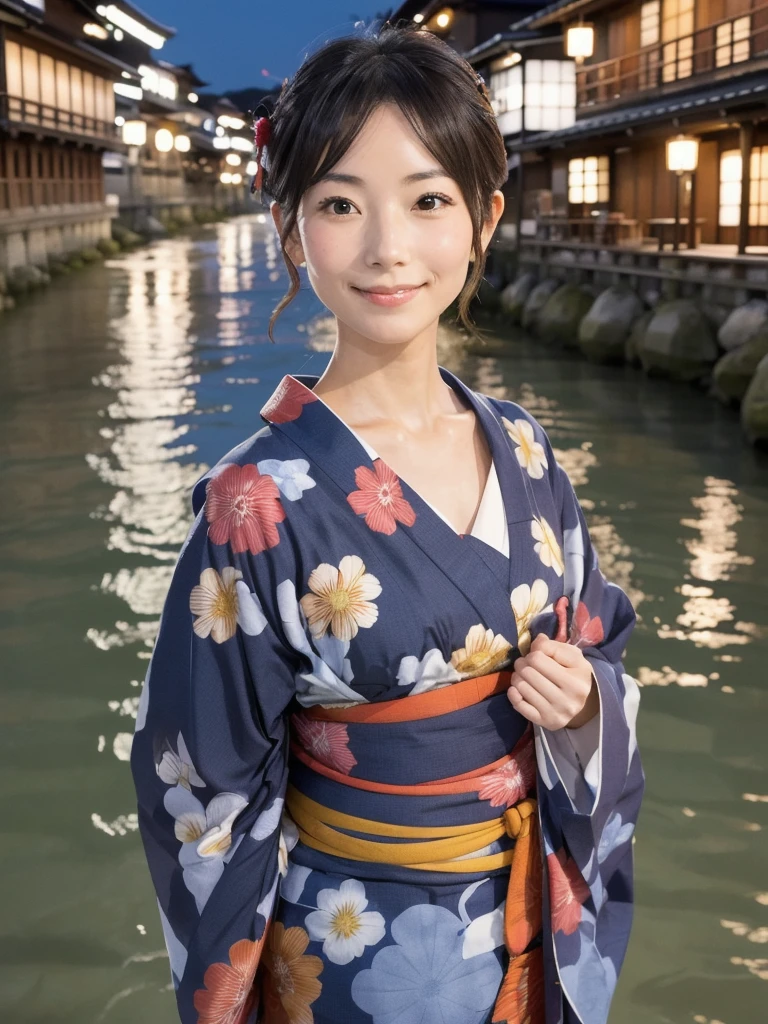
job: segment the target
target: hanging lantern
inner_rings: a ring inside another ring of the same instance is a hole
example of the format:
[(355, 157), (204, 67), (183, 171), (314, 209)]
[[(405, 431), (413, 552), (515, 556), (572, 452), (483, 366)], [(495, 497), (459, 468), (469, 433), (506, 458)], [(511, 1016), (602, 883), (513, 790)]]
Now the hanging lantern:
[(697, 169), (699, 141), (697, 138), (680, 134), (675, 138), (667, 140), (666, 147), (666, 159), (667, 169), (678, 173), (693, 172)]
[(584, 59), (592, 56), (594, 51), (594, 25), (581, 23), (569, 27), (566, 31), (566, 52), (567, 56), (574, 59), (577, 63), (581, 63)]

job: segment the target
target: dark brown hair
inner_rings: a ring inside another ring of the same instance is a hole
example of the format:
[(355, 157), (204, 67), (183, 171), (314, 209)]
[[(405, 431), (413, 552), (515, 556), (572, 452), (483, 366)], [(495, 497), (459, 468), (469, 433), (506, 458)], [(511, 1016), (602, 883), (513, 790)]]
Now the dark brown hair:
[(486, 92), (478, 88), (476, 70), (453, 49), (431, 32), (404, 24), (386, 23), (377, 31), (331, 41), (306, 59), (291, 80), (287, 80), (274, 106), (268, 153), (269, 168), (264, 174), (261, 193), (279, 203), (283, 213), (281, 248), (291, 280), (291, 288), (274, 309), (267, 329), (271, 341), (274, 321), (300, 290), (300, 276), (284, 247), (295, 227), (301, 197), (343, 157), (377, 106), (388, 101), (396, 103), (425, 147), (458, 184), (472, 220), (474, 258), (471, 272), (458, 298), (458, 317), (471, 335), (475, 334), (468, 309), (483, 279), (486, 255), (481, 249), (480, 233), (484, 222), (491, 217), (491, 195), (504, 184), (508, 175), (506, 149)]

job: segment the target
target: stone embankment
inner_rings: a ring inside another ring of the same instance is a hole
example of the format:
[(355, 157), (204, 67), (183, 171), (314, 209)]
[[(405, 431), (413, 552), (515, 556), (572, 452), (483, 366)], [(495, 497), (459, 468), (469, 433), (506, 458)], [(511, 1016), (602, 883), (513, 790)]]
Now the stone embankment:
[(739, 409), (742, 427), (748, 441), (761, 447), (768, 447), (768, 300), (753, 299), (729, 311), (684, 298), (669, 300), (658, 298), (652, 306), (627, 286), (613, 286), (603, 289), (591, 284), (573, 284), (549, 277), (539, 280), (533, 272), (522, 272), (499, 293), (484, 280), (478, 299), (483, 310), (495, 313), (505, 323), (518, 325), (544, 345), (580, 350), (588, 360), (604, 363), (630, 363), (651, 376), (661, 376), (706, 388), (713, 398)]
[(140, 224), (141, 232), (134, 231), (116, 221), (112, 221), (111, 236), (100, 239), (95, 245), (49, 257), (44, 265), (19, 265), (7, 273), (0, 271), (0, 315), (15, 308), (18, 301), (27, 301), (40, 289), (48, 285), (54, 277), (65, 275), (116, 254), (123, 250), (129, 250), (148, 242), (153, 238), (173, 235), (187, 228), (227, 219), (230, 215), (226, 210), (201, 207), (191, 212), (188, 216), (176, 216), (148, 217)]

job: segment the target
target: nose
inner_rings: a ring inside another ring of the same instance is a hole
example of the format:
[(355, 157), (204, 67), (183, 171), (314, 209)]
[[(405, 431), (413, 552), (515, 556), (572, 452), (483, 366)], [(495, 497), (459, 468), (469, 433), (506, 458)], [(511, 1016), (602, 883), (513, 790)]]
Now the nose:
[(406, 262), (408, 245), (408, 232), (404, 215), (397, 204), (393, 202), (371, 211), (367, 218), (365, 233), (365, 241), (366, 259), (369, 264), (384, 267)]

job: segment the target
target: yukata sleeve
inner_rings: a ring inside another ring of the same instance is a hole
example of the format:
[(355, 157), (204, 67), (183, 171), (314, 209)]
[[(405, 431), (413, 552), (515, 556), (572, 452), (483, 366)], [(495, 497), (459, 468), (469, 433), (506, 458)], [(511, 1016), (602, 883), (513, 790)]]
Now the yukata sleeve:
[[(564, 590), (567, 599), (568, 641), (579, 647), (590, 664), (598, 690), (600, 709), (595, 717), (579, 729), (538, 730), (542, 757), (548, 776), (560, 782), (567, 795), (571, 812), (589, 819), (593, 836), (606, 843), (637, 817), (645, 781), (637, 745), (636, 724), (640, 693), (636, 680), (626, 671), (623, 662), (626, 646), (636, 622), (636, 613), (626, 593), (602, 574), (581, 506), (566, 471), (558, 464), (546, 434), (539, 425), (555, 502), (560, 518)], [(622, 842), (629, 830), (624, 828)]]
[(131, 769), (137, 796), (139, 829), (159, 909), (180, 1021), (250, 1020), (257, 999), (254, 981), (273, 908), (280, 870), (284, 870), (290, 823), (280, 828), (287, 775), (287, 708), (294, 693), (295, 666), (281, 630), (270, 578), (274, 575), (272, 553), (255, 555), (218, 531), (213, 541), (204, 513), (201, 481), (192, 500), (197, 515), (177, 561), (140, 702), (131, 754)]

